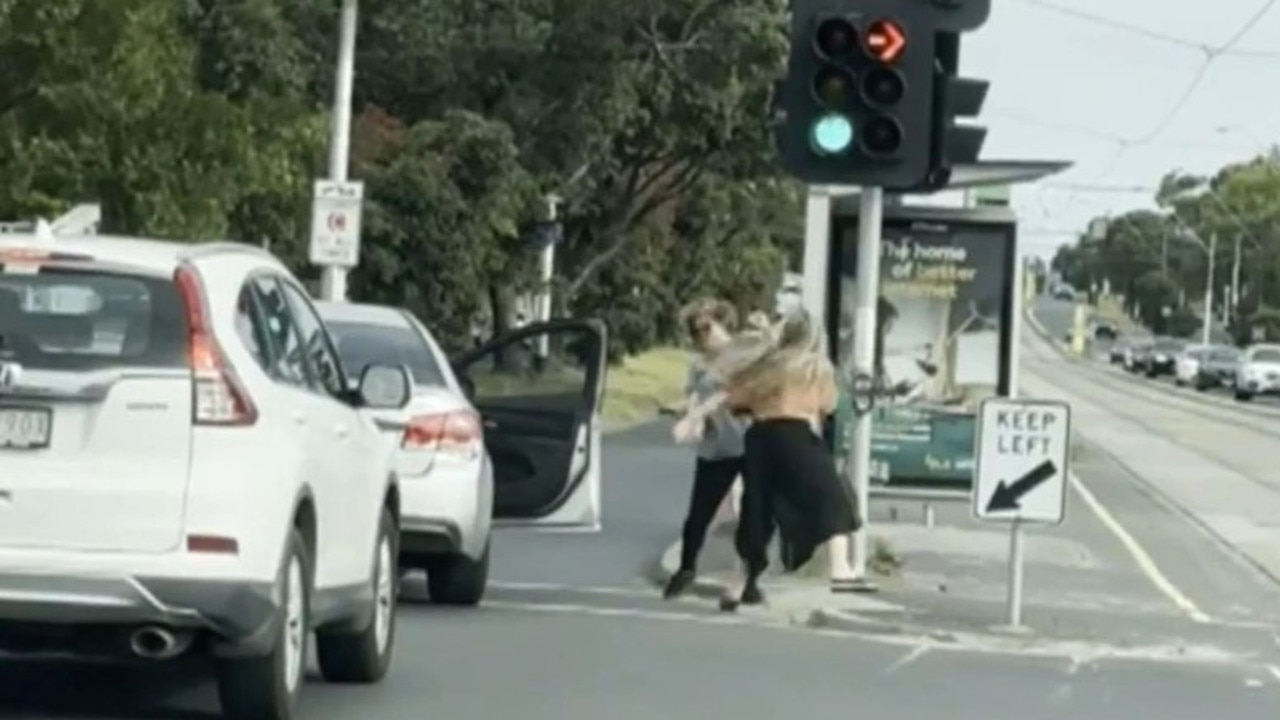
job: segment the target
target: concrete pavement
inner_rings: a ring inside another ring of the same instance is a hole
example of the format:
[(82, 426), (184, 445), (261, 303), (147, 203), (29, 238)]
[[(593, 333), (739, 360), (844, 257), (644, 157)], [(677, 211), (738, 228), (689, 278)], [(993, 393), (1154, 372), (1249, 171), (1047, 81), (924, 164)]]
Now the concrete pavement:
[[(368, 689), (311, 684), (302, 698), (302, 716), (310, 720), (454, 718), (546, 720), (650, 720), (655, 717), (723, 715), (749, 720), (859, 713), (893, 720), (929, 715), (974, 720), (1019, 713), (1042, 720), (1127, 720), (1149, 714), (1167, 720), (1196, 720), (1230, 706), (1231, 720), (1271, 720), (1280, 701), (1280, 679), (1260, 663), (1138, 662), (1084, 653), (1043, 657), (1013, 648), (986, 648), (900, 634), (851, 633), (797, 626), (766, 614), (720, 615), (707, 600), (665, 603), (641, 575), (677, 531), (687, 494), (691, 455), (666, 443), (664, 427), (652, 427), (606, 440), (605, 532), (597, 535), (545, 535), (502, 532), (495, 539), (494, 586), (483, 607), (474, 610), (444, 609), (422, 604), (420, 584), (410, 583), (401, 611), (396, 663), (386, 683)], [(213, 690), (194, 662), (156, 673), (28, 663), (0, 665), (0, 717), (19, 719), (178, 720), (214, 718)]]

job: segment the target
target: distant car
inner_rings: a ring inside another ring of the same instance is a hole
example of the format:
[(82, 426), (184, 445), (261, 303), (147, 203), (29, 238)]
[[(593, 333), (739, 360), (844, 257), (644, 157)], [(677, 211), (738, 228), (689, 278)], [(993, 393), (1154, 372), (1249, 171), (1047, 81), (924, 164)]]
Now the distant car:
[(1201, 345), (1192, 345), (1185, 348), (1175, 357), (1174, 380), (1176, 386), (1184, 386), (1193, 384), (1199, 372), (1200, 364), (1213, 350), (1213, 346)]
[(1110, 364), (1115, 365), (1124, 365), (1127, 356), (1135, 343), (1135, 340), (1131, 338), (1121, 338), (1110, 347), (1108, 351), (1108, 359)]
[(1248, 401), (1259, 395), (1280, 394), (1280, 345), (1268, 344), (1259, 344), (1247, 348), (1242, 355), (1236, 371), (1234, 387), (1234, 398), (1240, 401)]
[(1181, 353), (1186, 346), (1186, 341), (1174, 338), (1162, 337), (1156, 339), (1142, 357), (1140, 371), (1148, 377), (1153, 378), (1160, 376), (1173, 374), (1177, 355)]
[(1234, 388), (1238, 366), (1242, 354), (1239, 349), (1228, 346), (1216, 346), (1200, 361), (1193, 384), (1198, 391), (1206, 391), (1212, 388), (1221, 387)]
[(1053, 298), (1066, 301), (1076, 301), (1076, 293), (1074, 289), (1066, 285), (1059, 285), (1053, 289), (1051, 294)]
[(1094, 326), (1093, 333), (1094, 340), (1112, 341), (1116, 340), (1119, 335), (1118, 329), (1114, 324), (1106, 322), (1099, 322)]
[(1149, 340), (1135, 341), (1125, 349), (1121, 364), (1124, 370), (1134, 373), (1142, 371), (1147, 358), (1154, 346), (1153, 342)]

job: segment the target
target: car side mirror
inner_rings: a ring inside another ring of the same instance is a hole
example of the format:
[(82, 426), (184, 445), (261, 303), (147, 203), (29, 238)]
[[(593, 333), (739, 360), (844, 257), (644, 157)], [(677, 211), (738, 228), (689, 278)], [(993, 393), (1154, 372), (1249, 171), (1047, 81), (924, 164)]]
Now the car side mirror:
[(378, 409), (400, 409), (409, 403), (412, 391), (412, 382), (408, 372), (403, 366), (371, 364), (364, 369), (360, 377), (357, 393), (363, 407)]

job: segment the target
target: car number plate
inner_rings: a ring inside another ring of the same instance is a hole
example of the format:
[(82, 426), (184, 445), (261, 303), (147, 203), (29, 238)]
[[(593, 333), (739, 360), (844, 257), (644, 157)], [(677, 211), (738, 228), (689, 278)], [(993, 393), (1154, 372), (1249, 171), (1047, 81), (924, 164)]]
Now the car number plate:
[(48, 408), (10, 407), (0, 407), (0, 448), (13, 449), (39, 449), (48, 447), (50, 443), (52, 411)]

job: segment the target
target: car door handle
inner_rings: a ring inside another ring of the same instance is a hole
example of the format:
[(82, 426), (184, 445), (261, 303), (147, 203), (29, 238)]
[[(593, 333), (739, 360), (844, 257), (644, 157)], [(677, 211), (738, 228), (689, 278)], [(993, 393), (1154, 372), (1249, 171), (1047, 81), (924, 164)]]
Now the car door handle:
[(485, 429), (494, 430), (498, 428), (498, 424), (496, 420), (488, 419), (484, 419), (482, 424)]
[(346, 438), (348, 434), (348, 428), (344, 425), (337, 425), (334, 430), (336, 436), (340, 438)]
[(299, 426), (305, 426), (307, 423), (307, 417), (303, 412), (299, 411), (295, 411), (292, 415), (293, 422)]

